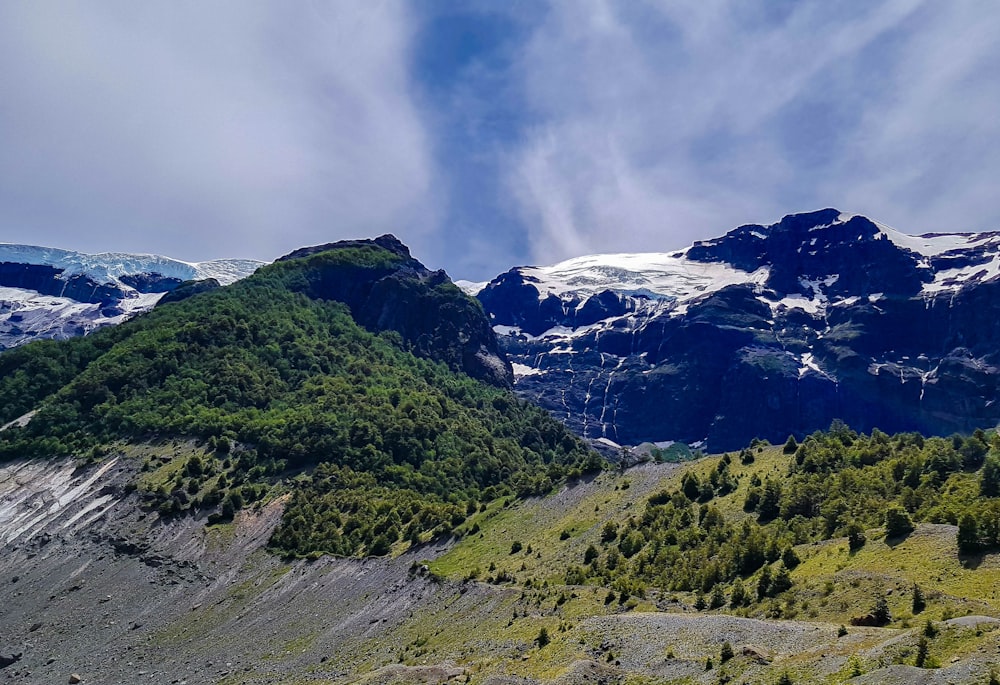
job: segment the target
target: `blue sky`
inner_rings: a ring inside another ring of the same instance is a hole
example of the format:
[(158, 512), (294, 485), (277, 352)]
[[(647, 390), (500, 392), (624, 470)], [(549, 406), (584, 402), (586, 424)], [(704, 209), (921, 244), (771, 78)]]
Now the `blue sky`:
[(447, 269), (453, 277), (485, 280), (516, 264), (546, 263), (590, 252), (669, 251), (748, 222), (769, 223), (788, 213), (832, 206), (876, 218), (907, 232), (1000, 230), (1000, 3), (959, 0), (816, 1), (604, 0), (449, 2), (431, 0), (343, 2), (107, 2), (97, 3), (1, 3), (0, 21), (0, 241), (53, 245), (77, 250), (155, 252), (190, 260), (235, 256), (270, 259), (304, 245), (393, 232), (428, 266)]

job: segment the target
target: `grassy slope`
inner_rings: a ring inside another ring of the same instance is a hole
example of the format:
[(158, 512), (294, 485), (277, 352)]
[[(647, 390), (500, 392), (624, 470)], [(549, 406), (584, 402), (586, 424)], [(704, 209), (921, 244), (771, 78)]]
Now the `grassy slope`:
[[(654, 621), (647, 611), (693, 612), (694, 594), (648, 592), (645, 597), (605, 605), (606, 587), (561, 585), (567, 565), (580, 564), (587, 545), (597, 545), (604, 521), (621, 521), (642, 511), (646, 496), (664, 488), (677, 487), (686, 469), (707, 475), (720, 457), (712, 457), (684, 466), (643, 466), (624, 473), (607, 473), (551, 496), (481, 512), (466, 524), (480, 529), (429, 565), (432, 572), (457, 581), (473, 575), (486, 580), (506, 571), (517, 583), (505, 583), (509, 614), (518, 611), (529, 614), (514, 620), (474, 621), (438, 629), (423, 647), (440, 656), (453, 655), (472, 629), (482, 636), (529, 645), (544, 625), (553, 641), (546, 649), (527, 649), (528, 659), (511, 661), (508, 654), (479, 664), (489, 670), (499, 667), (522, 676), (549, 679), (568, 669), (575, 660), (612, 654), (633, 682), (682, 682), (689, 677), (704, 682), (704, 660), (712, 655), (717, 666), (719, 645), (711, 619), (685, 629), (683, 641), (675, 641), (648, 629)], [(1000, 559), (986, 554), (973, 568), (962, 564), (957, 554), (954, 526), (921, 523), (911, 535), (889, 546), (878, 528), (867, 531), (869, 542), (859, 551), (850, 554), (845, 538), (796, 547), (802, 562), (793, 572), (794, 589), (736, 613), (751, 619), (766, 619), (776, 603), (793, 622), (768, 621), (766, 625), (806, 626), (824, 636), (810, 648), (792, 650), (796, 640), (775, 638), (772, 644), (774, 664), (761, 668), (740, 657), (727, 665), (728, 673), (772, 677), (787, 668), (799, 682), (841, 682), (856, 668), (867, 671), (894, 663), (911, 663), (924, 622), (968, 615), (1000, 616)], [(929, 642), (933, 661), (946, 665), (1000, 645), (992, 627), (951, 627), (938, 623), (940, 633)], [(749, 466), (733, 461), (733, 473), (740, 485), (733, 494), (715, 501), (728, 517), (745, 517), (741, 505), (752, 475), (779, 474), (790, 460), (776, 448), (765, 448)], [(868, 611), (875, 591), (886, 592), (894, 619), (887, 629), (848, 627), (848, 636), (838, 639), (835, 628)], [(650, 640), (662, 645), (662, 655), (672, 650), (677, 658), (673, 669), (649, 661), (629, 664), (621, 652), (647, 651)], [(917, 582), (927, 594), (927, 608), (916, 618), (911, 613), (911, 588)], [(600, 644), (616, 637), (622, 646), (601, 651)], [(696, 614), (703, 617), (731, 614), (727, 609)], [(522, 552), (510, 554), (513, 542), (522, 542)], [(430, 630), (430, 625), (416, 625), (415, 631)]]

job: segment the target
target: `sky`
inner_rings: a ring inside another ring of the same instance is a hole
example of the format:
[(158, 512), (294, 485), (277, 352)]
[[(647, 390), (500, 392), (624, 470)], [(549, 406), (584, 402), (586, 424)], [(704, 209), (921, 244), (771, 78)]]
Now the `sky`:
[(81, 250), (156, 253), (193, 261), (225, 257), (275, 258), (302, 246), (393, 232), (426, 266), (446, 269), (452, 277), (484, 281), (518, 264), (548, 264), (582, 254), (674, 250), (748, 223), (773, 223), (786, 214), (830, 207), (875, 218), (907, 233), (1000, 230), (1000, 2), (964, 0), (556, 0), (411, 0), (176, 0), (77, 2), (0, 2), (0, 240)]

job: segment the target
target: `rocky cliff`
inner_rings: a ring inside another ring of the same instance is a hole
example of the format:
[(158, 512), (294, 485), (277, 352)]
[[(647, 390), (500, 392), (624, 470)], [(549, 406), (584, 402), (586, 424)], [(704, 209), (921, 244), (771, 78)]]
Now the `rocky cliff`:
[(411, 256), (408, 248), (391, 234), (371, 240), (351, 240), (301, 249), (279, 259), (277, 263), (305, 262), (304, 276), (288, 282), (290, 287), (315, 299), (334, 300), (346, 304), (359, 324), (372, 332), (391, 331), (398, 333), (414, 354), (440, 361), (475, 378), (505, 387), (511, 385), (513, 378), (511, 366), (499, 348), (497, 340), (478, 302), (462, 293), (451, 281), (443, 270), (431, 271)]
[(996, 402), (1000, 327), (1000, 233), (909, 236), (863, 217), (828, 210), (788, 216), (772, 226), (748, 225), (671, 254), (602, 255), (575, 259), (549, 267), (520, 267), (499, 276), (477, 293), (515, 367), (517, 391), (551, 410), (584, 436), (628, 444), (650, 441), (706, 442), (710, 450), (735, 449), (757, 436), (775, 441), (825, 428), (837, 418), (860, 430), (917, 431), (939, 435), (997, 424), (1000, 408)]

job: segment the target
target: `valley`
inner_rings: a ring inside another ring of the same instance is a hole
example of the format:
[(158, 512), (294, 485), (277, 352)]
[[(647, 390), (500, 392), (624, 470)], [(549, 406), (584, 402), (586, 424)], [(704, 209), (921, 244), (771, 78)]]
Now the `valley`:
[[(774, 682), (787, 673), (794, 682), (986, 682), (1000, 644), (1000, 559), (987, 554), (972, 569), (957, 558), (954, 526), (921, 523), (904, 541), (887, 545), (875, 528), (861, 552), (850, 554), (845, 538), (795, 547), (803, 562), (791, 573), (796, 590), (781, 602), (786, 619), (768, 618), (769, 604), (739, 610), (695, 608), (696, 593), (652, 591), (608, 603), (609, 588), (600, 584), (566, 585), (565, 570), (581, 561), (589, 545), (599, 546), (602, 526), (640, 515), (648, 498), (664, 488), (679, 487), (685, 466), (651, 463), (570, 483), (548, 496), (492, 505), (469, 521), (479, 532), (400, 550), (388, 558), (285, 561), (266, 551), (267, 540), (280, 519), (281, 498), (240, 511), (232, 523), (206, 527), (203, 516), (164, 520), (142, 510), (137, 492), (128, 492), (146, 459), (186, 459), (189, 444), (124, 447), (112, 462), (77, 469), (71, 461), (4, 464), (2, 483), (19, 482), (18, 504), (0, 511), (6, 553), (0, 565), (5, 582), (4, 650), (18, 649), (23, 656), (1, 673), (15, 682), (59, 682), (76, 672), (92, 683), (445, 683), (659, 683)], [(882, 628), (850, 626), (850, 618), (868, 606), (874, 587), (886, 592), (893, 621)], [(912, 662), (927, 624), (937, 632), (929, 645), (936, 669), (914, 669)], [(766, 448), (750, 470), (767, 472), (782, 462), (779, 448)], [(927, 587), (927, 607), (914, 616), (910, 605), (913, 582)], [(722, 663), (718, 654), (728, 642), (735, 655)], [(550, 638), (543, 648), (536, 641), (543, 628)], [(86, 513), (101, 509), (101, 517), (88, 521)]]

